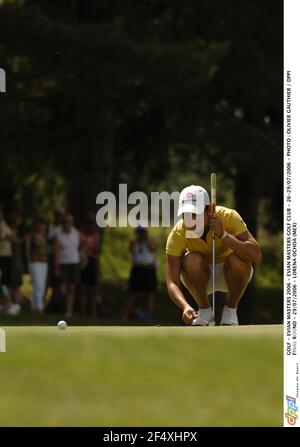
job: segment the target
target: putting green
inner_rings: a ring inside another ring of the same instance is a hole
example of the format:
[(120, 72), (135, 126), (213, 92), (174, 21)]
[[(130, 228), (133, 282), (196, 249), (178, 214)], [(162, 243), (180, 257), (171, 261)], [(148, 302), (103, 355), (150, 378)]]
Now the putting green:
[(54, 327), (6, 327), (7, 352), (0, 354), (0, 371), (1, 399), (0, 426), (155, 426), (282, 426), (282, 387), (283, 381), (282, 326), (264, 326), (212, 327), (69, 327), (63, 332)]

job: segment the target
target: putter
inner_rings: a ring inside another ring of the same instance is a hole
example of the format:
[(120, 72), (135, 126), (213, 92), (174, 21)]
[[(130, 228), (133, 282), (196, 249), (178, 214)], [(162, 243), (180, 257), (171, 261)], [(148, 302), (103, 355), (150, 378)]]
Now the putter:
[[(215, 326), (215, 235), (213, 231), (212, 233), (212, 309), (214, 321), (208, 324), (211, 326)], [(216, 208), (216, 174), (212, 172), (211, 177), (211, 214), (215, 214)]]

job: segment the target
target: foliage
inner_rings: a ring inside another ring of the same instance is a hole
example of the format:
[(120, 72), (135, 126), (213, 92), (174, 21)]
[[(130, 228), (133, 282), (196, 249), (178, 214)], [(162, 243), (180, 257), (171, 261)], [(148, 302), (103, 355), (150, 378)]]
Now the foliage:
[[(36, 175), (45, 164), (56, 175), (64, 178), (71, 208), (77, 215), (95, 206), (95, 196), (102, 189), (115, 189), (119, 181), (126, 181), (131, 189), (168, 187), (168, 174), (174, 167), (174, 157), (184, 157), (185, 172), (198, 173), (213, 169), (231, 181), (236, 203), (243, 203), (246, 197), (241, 194), (243, 181), (247, 183), (247, 194), (255, 199), (255, 203), (244, 210), (256, 226), (255, 210), (261, 197), (269, 200), (270, 225), (275, 229), (281, 227), (280, 206), (271, 206), (278, 194), (281, 178), (281, 94), (281, 62), (282, 42), (281, 23), (282, 9), (280, 1), (228, 1), (206, 2), (190, 1), (183, 6), (179, 1), (89, 1), (76, 0), (71, 2), (27, 0), (3, 3), (0, 7), (1, 42), (0, 57), (8, 78), (8, 93), (1, 96), (2, 107), (0, 111), (2, 150), (8, 171), (18, 171), (17, 178), (22, 180), (29, 175)], [(14, 190), (9, 174), (1, 180)], [(185, 181), (180, 164), (174, 174)], [(22, 158), (22, 163), (16, 163), (16, 158)]]

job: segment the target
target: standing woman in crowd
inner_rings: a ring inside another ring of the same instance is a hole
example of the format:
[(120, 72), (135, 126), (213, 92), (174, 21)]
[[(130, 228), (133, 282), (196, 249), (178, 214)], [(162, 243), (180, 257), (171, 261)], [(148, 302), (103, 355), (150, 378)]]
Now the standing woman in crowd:
[(55, 208), (53, 213), (54, 217), (52, 221), (48, 225), (47, 231), (48, 245), (48, 276), (47, 285), (50, 289), (52, 291), (50, 300), (47, 304), (46, 313), (55, 313), (61, 311), (61, 305), (60, 286), (59, 279), (56, 275), (56, 266), (54, 250), (54, 246), (55, 238), (58, 233), (62, 227), (62, 221), (64, 214), (64, 210), (59, 207)]
[(61, 230), (56, 234), (54, 242), (54, 247), (56, 270), (56, 276), (59, 278), (60, 282), (61, 295), (66, 298), (66, 317), (72, 317), (76, 287), (79, 282), (79, 274), (80, 250), (84, 245), (82, 237), (79, 232), (74, 226), (74, 221), (72, 215), (67, 214), (63, 217)]
[(87, 297), (89, 297), (91, 301), (91, 310), (92, 316), (95, 320), (97, 317), (97, 306), (100, 301), (99, 290), (99, 266), (100, 244), (100, 236), (96, 224), (95, 216), (91, 213), (88, 213), (84, 222), (81, 233), (85, 243), (82, 253), (85, 260), (85, 265), (81, 272), (80, 283), (81, 281), (81, 313), (84, 318), (86, 311), (86, 305)]
[(45, 221), (41, 218), (37, 218), (34, 223), (32, 232), (26, 235), (25, 239), (26, 255), (33, 286), (32, 309), (34, 311), (42, 314), (44, 310), (44, 298), (46, 287), (48, 269), (46, 228)]
[(23, 236), (20, 229), (22, 224), (22, 219), (21, 215), (16, 211), (11, 217), (10, 223), (10, 227), (12, 231), (12, 259), (11, 282), (11, 292), (13, 300), (17, 303), (20, 303), (21, 299), (20, 294), (20, 288), (22, 284), (24, 271), (23, 247), (24, 233)]
[(148, 314), (138, 312), (137, 316), (149, 322), (153, 319), (155, 302), (155, 297), (157, 284), (156, 269), (157, 262), (156, 259), (156, 241), (152, 238), (150, 238), (146, 227), (138, 226), (135, 231), (136, 238), (130, 242), (129, 248), (132, 255), (132, 267), (129, 280), (129, 289), (130, 295), (125, 305), (123, 320), (125, 321), (135, 313), (135, 304), (137, 296), (141, 293), (145, 293), (147, 295), (148, 303)]
[(2, 209), (0, 206), (0, 268), (2, 272), (2, 279), (4, 284), (9, 288), (11, 284), (11, 278), (12, 256), (12, 232), (10, 228), (4, 219), (4, 214)]

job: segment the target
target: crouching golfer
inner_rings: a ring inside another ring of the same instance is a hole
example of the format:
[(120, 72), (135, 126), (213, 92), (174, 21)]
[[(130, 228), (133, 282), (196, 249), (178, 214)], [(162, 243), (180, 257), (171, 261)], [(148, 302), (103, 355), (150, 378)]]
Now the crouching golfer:
[[(212, 293), (212, 232), (215, 232), (215, 291), (226, 292), (227, 298), (220, 325), (238, 325), (237, 310), (237, 305), (253, 275), (252, 263), (259, 263), (261, 259), (261, 251), (258, 243), (248, 230), (246, 225), (240, 215), (235, 210), (217, 205), (215, 214), (211, 216), (211, 209), (209, 195), (203, 187), (193, 185), (183, 189), (179, 198), (178, 216), (182, 216), (169, 235), (166, 246), (167, 260), (167, 287), (169, 295), (174, 302), (182, 311), (182, 320), (187, 324), (205, 326), (213, 321), (213, 313), (208, 300), (208, 295)], [(181, 288), (181, 281), (189, 291), (199, 307), (198, 313), (187, 303)], [(195, 200), (201, 196), (201, 200)]]

